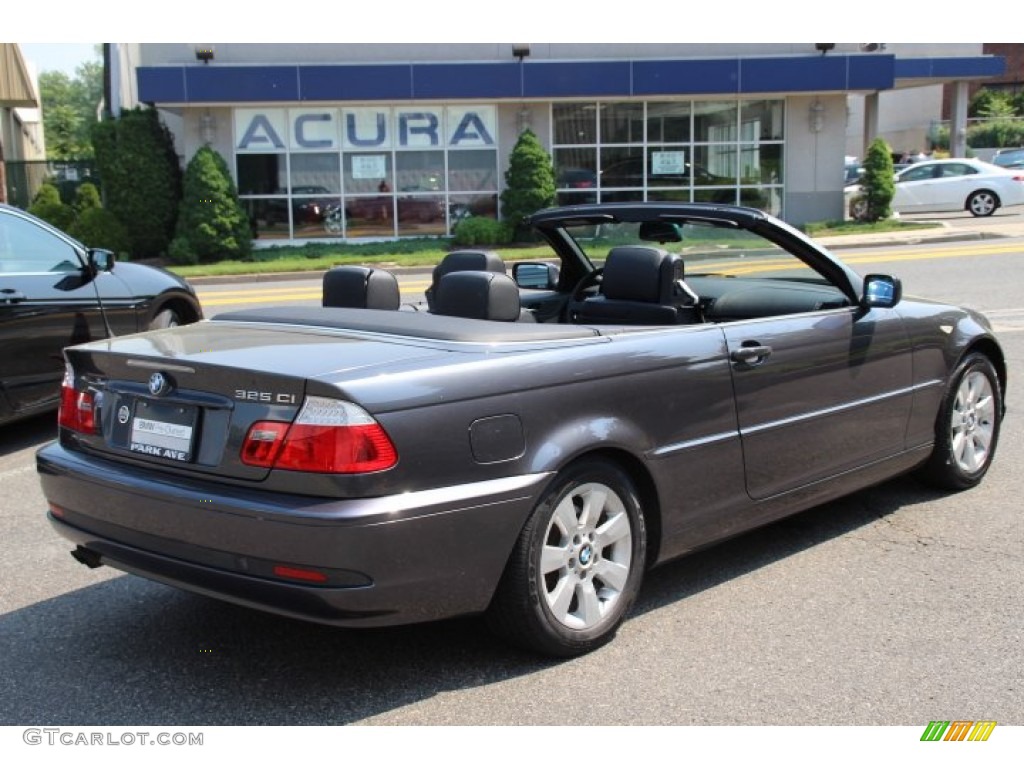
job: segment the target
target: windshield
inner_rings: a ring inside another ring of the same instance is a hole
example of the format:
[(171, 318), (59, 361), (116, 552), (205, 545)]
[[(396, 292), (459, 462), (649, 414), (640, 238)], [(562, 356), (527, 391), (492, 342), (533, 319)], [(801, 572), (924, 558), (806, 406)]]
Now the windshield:
[(820, 282), (827, 282), (815, 271), (784, 249), (757, 234), (731, 226), (715, 226), (706, 222), (682, 221), (677, 222), (658, 221), (645, 223), (625, 222), (567, 225), (565, 230), (592, 262), (603, 262), (612, 248), (623, 246), (641, 246), (658, 248), (683, 256), (686, 276), (711, 275), (733, 277), (756, 274), (762, 277), (777, 276), (784, 279)]

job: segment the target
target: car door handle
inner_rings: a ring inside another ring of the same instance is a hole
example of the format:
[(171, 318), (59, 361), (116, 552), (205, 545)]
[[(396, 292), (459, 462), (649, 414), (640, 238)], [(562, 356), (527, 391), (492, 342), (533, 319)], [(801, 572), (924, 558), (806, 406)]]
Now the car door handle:
[(0, 302), (11, 304), (21, 302), (26, 300), (27, 296), (22, 293), (12, 289), (0, 289)]
[(771, 354), (772, 350), (771, 346), (744, 343), (744, 345), (732, 351), (729, 358), (734, 362), (753, 366), (760, 364)]

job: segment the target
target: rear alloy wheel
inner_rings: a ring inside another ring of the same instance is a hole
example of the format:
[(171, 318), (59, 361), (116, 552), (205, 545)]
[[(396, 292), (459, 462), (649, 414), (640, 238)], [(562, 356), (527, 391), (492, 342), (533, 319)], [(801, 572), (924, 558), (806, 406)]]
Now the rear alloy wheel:
[(1000, 204), (998, 196), (993, 192), (986, 190), (981, 190), (971, 194), (967, 201), (966, 207), (973, 216), (980, 217), (991, 216), (998, 208)]
[(638, 594), (645, 563), (646, 537), (644, 520), (636, 490), (630, 478), (617, 466), (603, 460), (585, 460), (564, 471), (533, 512), (519, 538), (487, 617), (492, 627), (514, 643), (548, 655), (566, 657), (587, 653), (610, 641)]
[(951, 385), (944, 398), (938, 419), (935, 446), (931, 457), (921, 473), (925, 479), (942, 488), (957, 490), (973, 487), (981, 481), (992, 462), (998, 440), (1002, 410), (1002, 399), (999, 379), (989, 359), (981, 354), (971, 354), (961, 363), (951, 380)]

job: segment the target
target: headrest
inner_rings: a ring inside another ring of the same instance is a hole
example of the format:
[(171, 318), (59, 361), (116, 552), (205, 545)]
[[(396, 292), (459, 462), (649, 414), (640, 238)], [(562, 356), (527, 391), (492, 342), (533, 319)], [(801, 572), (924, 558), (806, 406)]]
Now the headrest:
[(340, 266), (328, 270), (323, 276), (323, 307), (342, 307), (390, 310), (398, 310), (400, 303), (400, 291), (397, 279), (394, 275), (384, 270), (358, 266)]
[(442, 275), (436, 286), (432, 311), (435, 314), (468, 318), (507, 321), (518, 321), (521, 312), (519, 292), (515, 283), (508, 275), (485, 271), (460, 271)]
[(435, 283), (445, 274), (460, 271), (483, 271), (499, 273), (506, 273), (506, 265), (499, 255), (493, 251), (460, 250), (448, 253), (434, 269), (432, 278)]
[(673, 303), (673, 291), (676, 281), (684, 279), (683, 261), (679, 256), (654, 247), (638, 246), (623, 246), (610, 249), (605, 264), (601, 293), (608, 299), (669, 304)]

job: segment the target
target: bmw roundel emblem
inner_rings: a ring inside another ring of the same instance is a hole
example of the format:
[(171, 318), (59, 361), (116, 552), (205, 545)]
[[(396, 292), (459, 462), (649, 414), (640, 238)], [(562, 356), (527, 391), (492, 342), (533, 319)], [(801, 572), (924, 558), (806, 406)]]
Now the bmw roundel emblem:
[(118, 421), (121, 425), (127, 423), (130, 417), (130, 411), (128, 407), (123, 404), (118, 410), (117, 415)]
[(171, 383), (167, 376), (160, 372), (155, 372), (150, 376), (148, 384), (149, 392), (155, 396), (161, 396), (167, 394), (171, 388)]

